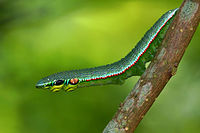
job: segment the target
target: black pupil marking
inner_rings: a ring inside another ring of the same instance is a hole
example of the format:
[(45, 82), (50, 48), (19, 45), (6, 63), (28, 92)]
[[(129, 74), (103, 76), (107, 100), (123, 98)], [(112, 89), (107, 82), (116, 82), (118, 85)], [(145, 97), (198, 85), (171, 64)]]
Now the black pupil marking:
[(60, 85), (64, 83), (64, 80), (59, 80), (55, 81), (54, 85)]

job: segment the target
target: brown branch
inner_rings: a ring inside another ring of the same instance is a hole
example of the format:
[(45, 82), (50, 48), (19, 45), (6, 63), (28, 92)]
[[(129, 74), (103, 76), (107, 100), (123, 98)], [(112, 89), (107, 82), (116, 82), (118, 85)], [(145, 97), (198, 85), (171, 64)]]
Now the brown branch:
[(117, 112), (113, 118), (108, 124), (104, 130), (104, 133), (132, 133), (136, 128), (146, 113), (150, 108), (153, 103), (172, 76), (175, 75), (177, 68), (182, 57), (195, 31), (198, 26), (200, 19), (200, 0), (184, 0), (184, 1), (179, 10), (173, 22), (170, 26), (160, 48), (155, 57), (145, 72), (141, 77), (133, 89), (122, 104)]

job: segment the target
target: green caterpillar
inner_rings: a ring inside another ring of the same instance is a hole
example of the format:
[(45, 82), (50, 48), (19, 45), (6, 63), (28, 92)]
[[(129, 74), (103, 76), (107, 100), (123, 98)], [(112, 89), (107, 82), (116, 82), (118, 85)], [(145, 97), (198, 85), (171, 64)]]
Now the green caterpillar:
[(145, 64), (153, 59), (154, 56), (165, 35), (167, 30), (173, 19), (178, 9), (174, 9), (167, 12), (148, 30), (144, 36), (137, 44), (135, 48), (133, 48), (131, 52), (126, 56), (120, 60), (111, 64), (106, 65), (93, 68), (84, 69), (78, 70), (66, 71), (53, 74), (42, 79), (38, 81), (37, 85), (36, 83), (36, 88), (44, 88), (49, 89), (54, 92), (63, 89), (67, 91), (71, 91), (77, 88), (91, 86), (103, 85), (108, 84), (122, 84), (128, 78), (132, 76), (138, 76), (142, 75), (146, 68), (145, 69)]

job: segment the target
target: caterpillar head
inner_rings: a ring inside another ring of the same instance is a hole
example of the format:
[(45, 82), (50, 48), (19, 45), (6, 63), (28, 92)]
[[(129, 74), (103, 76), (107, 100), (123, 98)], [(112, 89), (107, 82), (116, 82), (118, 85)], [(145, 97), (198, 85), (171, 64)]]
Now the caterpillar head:
[(42, 88), (51, 90), (52, 92), (56, 92), (62, 90), (60, 89), (64, 89), (66, 91), (72, 91), (78, 87), (78, 85), (80, 82), (78, 78), (67, 79), (66, 81), (66, 79), (58, 78), (53, 79), (49, 77), (45, 77), (47, 78), (44, 78), (38, 81), (37, 85), (36, 83), (36, 88)]

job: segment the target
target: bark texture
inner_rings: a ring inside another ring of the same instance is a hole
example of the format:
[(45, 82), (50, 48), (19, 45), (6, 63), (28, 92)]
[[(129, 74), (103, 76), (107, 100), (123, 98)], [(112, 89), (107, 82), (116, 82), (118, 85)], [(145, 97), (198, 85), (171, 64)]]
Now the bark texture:
[(176, 74), (177, 68), (181, 59), (182, 59), (184, 53), (191, 40), (194, 33), (199, 24), (200, 18), (200, 0), (184, 0), (173, 22), (170, 26), (160, 48), (155, 57), (145, 72), (141, 77), (133, 89), (122, 104), (115, 115), (105, 128), (103, 132), (106, 133), (133, 133), (140, 122), (143, 118), (146, 113), (150, 108), (158, 96), (172, 76)]

